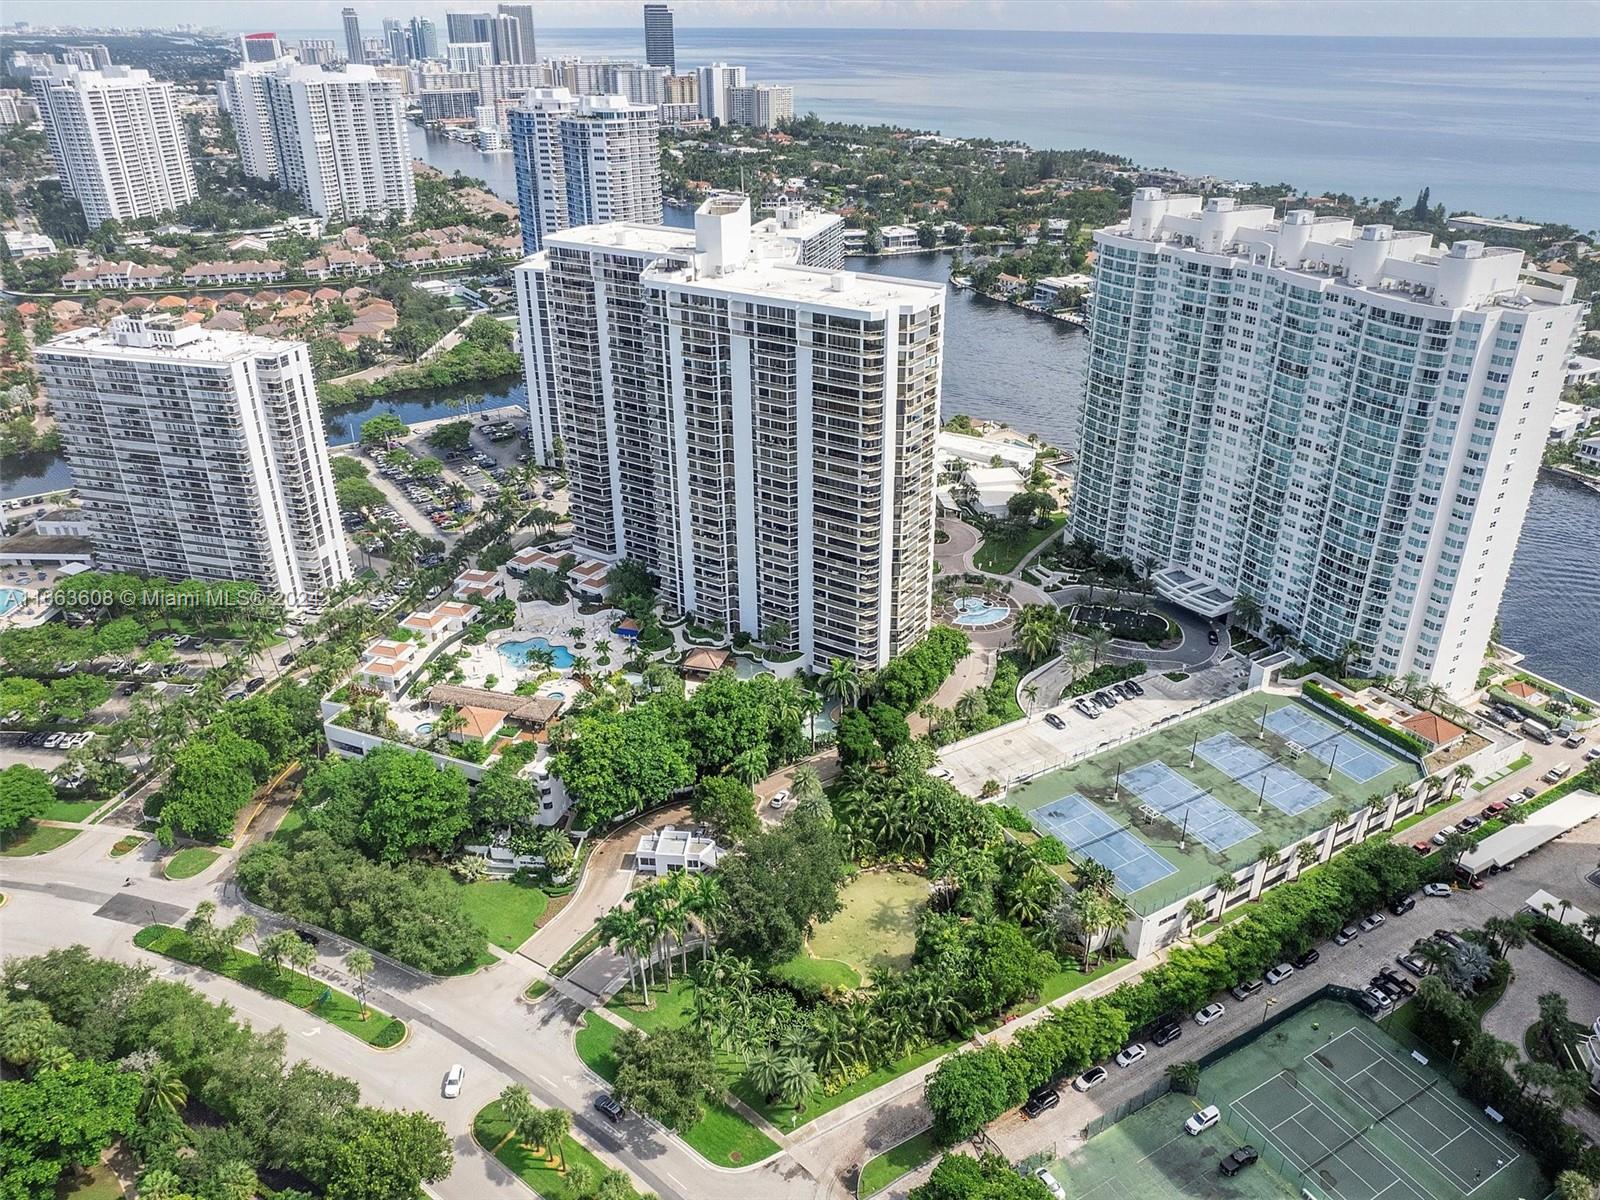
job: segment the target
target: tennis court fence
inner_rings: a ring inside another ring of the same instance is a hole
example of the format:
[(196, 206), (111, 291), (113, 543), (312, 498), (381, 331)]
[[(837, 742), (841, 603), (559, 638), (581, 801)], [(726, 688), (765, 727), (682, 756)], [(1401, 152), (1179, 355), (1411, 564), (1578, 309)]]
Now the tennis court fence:
[(1172, 1080), (1164, 1075), (1142, 1092), (1120, 1103), (1113, 1109), (1093, 1119), (1083, 1128), (1082, 1139), (1087, 1140), (1120, 1122), (1130, 1115), (1141, 1110), (1172, 1091)]
[(1274, 1004), (1269, 1008), (1262, 1001), (1267, 1017), (1206, 1052), (1197, 1060), (1202, 1070), (1257, 1040), (1275, 1027), (1313, 1005), (1325, 1000), (1345, 1001), (1355, 1007), (1355, 997), (1359, 994), (1357, 990), (1334, 984), (1327, 985), (1287, 1005)]

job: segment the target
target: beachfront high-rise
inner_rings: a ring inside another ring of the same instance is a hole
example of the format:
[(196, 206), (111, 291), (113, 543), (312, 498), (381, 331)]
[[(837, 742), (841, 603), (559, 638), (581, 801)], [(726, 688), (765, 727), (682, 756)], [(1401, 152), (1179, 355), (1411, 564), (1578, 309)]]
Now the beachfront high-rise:
[(664, 4), (652, 3), (643, 5), (646, 58), (647, 65), (667, 67), (671, 73), (676, 73), (675, 56), (674, 18), (672, 9)]
[(93, 539), (98, 566), (168, 579), (250, 580), (294, 603), (307, 603), (348, 579), (350, 574), (308, 350), (303, 342), (206, 329), (167, 318), (117, 317), (107, 329), (80, 328), (38, 347), (36, 357)]
[(365, 64), (366, 58), (357, 10), (352, 7), (345, 7), (341, 11), (347, 62), (354, 64)]
[(275, 135), (267, 93), (267, 78), (281, 67), (295, 66), (294, 58), (286, 57), (265, 61), (247, 59), (238, 67), (226, 70), (218, 88), (219, 103), (231, 118), (239, 151), (241, 168), (246, 175), (263, 180), (275, 181), (278, 177), (278, 161)]
[(328, 219), (349, 220), (360, 217), (409, 219), (416, 203), (405, 120), (406, 99), (399, 82), (379, 76), (373, 66), (359, 65), (336, 70), (284, 63), (264, 75), (266, 107), (280, 187), (297, 192), (308, 209)]
[(36, 75), (32, 81), (47, 139), (64, 191), (79, 201), (90, 229), (112, 218), (124, 222), (163, 214), (196, 199), (196, 183), (184, 129), (178, 113), (172, 82), (154, 80), (146, 70), (110, 65), (101, 70), (85, 70), (72, 65), (52, 64), (49, 73)]
[(524, 249), (530, 255), (541, 247), (545, 235), (569, 227), (616, 221), (659, 223), (662, 217), (662, 192), (658, 138), (659, 118), (656, 104), (633, 104), (620, 95), (574, 96), (567, 88), (537, 88), (529, 91), (522, 106), (509, 112)]
[(731, 120), (728, 94), (731, 89), (744, 87), (746, 83), (746, 68), (742, 65), (733, 65), (717, 62), (697, 68), (698, 78), (698, 98), (700, 117), (729, 125)]
[(770, 639), (818, 666), (838, 657), (877, 667), (924, 635), (930, 626), (934, 497), (944, 304), (943, 285), (796, 265), (800, 243), (765, 224), (753, 228), (747, 199), (714, 196), (696, 211), (694, 230), (618, 222), (559, 231), (516, 272), (535, 448), (561, 438), (569, 480), (575, 549), (607, 560), (634, 559), (659, 576), (668, 602), (702, 622)]
[(1261, 610), (1260, 627), (1285, 630), (1304, 651), (1389, 677), (1415, 674), (1457, 696), (1473, 689), (1500, 600), (1562, 382), (1561, 365), (1580, 313), (1572, 281), (1525, 270), (1522, 252), (1466, 240), (1436, 248), (1429, 236), (1297, 210), (1276, 218), (1271, 208), (1136, 190), (1128, 223), (1098, 231), (1088, 363), (1071, 531), (1153, 573), (1159, 594), (1207, 617), (1224, 617), (1247, 597)]

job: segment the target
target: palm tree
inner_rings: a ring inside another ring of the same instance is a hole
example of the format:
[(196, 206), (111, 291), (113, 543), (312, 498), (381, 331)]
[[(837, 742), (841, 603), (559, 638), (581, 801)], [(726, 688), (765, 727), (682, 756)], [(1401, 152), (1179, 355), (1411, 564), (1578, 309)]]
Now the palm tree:
[(1248, 630), (1254, 630), (1263, 615), (1260, 603), (1254, 596), (1247, 592), (1240, 592), (1235, 599), (1231, 617)]
[(149, 1118), (152, 1114), (175, 1115), (183, 1109), (188, 1100), (188, 1088), (179, 1073), (166, 1061), (158, 1059), (151, 1066), (144, 1077), (136, 1111), (141, 1118)]
[(825, 793), (818, 773), (815, 768), (804, 764), (794, 769), (790, 788), (791, 794), (797, 805), (803, 804), (821, 798)]
[(269, 936), (259, 944), (259, 958), (276, 975), (287, 957), (290, 946), (299, 943), (300, 939), (288, 930), (282, 930)]
[(777, 1096), (784, 1104), (793, 1108), (797, 1115), (809, 1095), (821, 1085), (817, 1070), (810, 1059), (798, 1054), (792, 1054), (781, 1059), (778, 1065), (779, 1074)]
[(782, 1058), (769, 1046), (759, 1046), (748, 1052), (746, 1060), (746, 1075), (751, 1084), (760, 1095), (769, 1100), (777, 1095), (783, 1075)]
[(731, 774), (748, 786), (753, 786), (767, 776), (769, 767), (766, 747), (758, 745), (752, 745), (739, 753), (730, 764)]
[(572, 1114), (566, 1109), (555, 1108), (545, 1110), (543, 1135), (547, 1156), (555, 1161), (557, 1171), (565, 1170), (564, 1146), (573, 1124)]
[(1582, 923), (1582, 929), (1593, 943), (1600, 935), (1600, 916), (1594, 915), (1588, 915)]
[(1193, 1094), (1197, 1091), (1201, 1074), (1201, 1068), (1198, 1062), (1190, 1060), (1171, 1064), (1167, 1069), (1167, 1076), (1171, 1080), (1173, 1089), (1186, 1094)]
[(637, 967), (638, 986), (646, 1007), (651, 1007), (648, 979), (644, 967), (639, 960), (642, 945), (648, 950), (649, 938), (642, 915), (638, 911), (617, 906), (613, 908), (601, 917), (597, 925), (601, 941), (622, 953), (628, 966), (631, 980)]
[(845, 1021), (838, 1007), (830, 1004), (822, 1004), (813, 1010), (810, 1025), (810, 1051), (817, 1067), (823, 1075), (832, 1075), (842, 1072), (854, 1058)]
[(1471, 779), (1474, 775), (1474, 770), (1468, 763), (1461, 763), (1452, 770), (1451, 777), (1450, 797), (1453, 801), (1459, 785)]
[(1183, 913), (1185, 932), (1192, 932), (1208, 914), (1209, 910), (1207, 905), (1197, 898), (1191, 898), (1184, 906)]
[(311, 944), (291, 934), (292, 941), (286, 944), (283, 957), (292, 968), (300, 969), (305, 976), (306, 982), (310, 984), (310, 969), (317, 959), (317, 952)]
[(356, 978), (358, 999), (361, 1003), (361, 1018), (366, 1019), (368, 1012), (365, 1000), (367, 990), (366, 981), (376, 968), (372, 954), (364, 948), (356, 947), (345, 958), (346, 969)]
[(824, 692), (839, 701), (841, 707), (850, 707), (859, 700), (862, 690), (862, 682), (858, 666), (853, 660), (834, 657), (820, 679)]
[[(690, 877), (691, 882), (684, 903), (686, 911), (695, 918), (702, 932), (702, 962), (707, 958), (719, 919), (727, 912), (728, 900), (720, 880), (713, 874), (702, 873)], [(797, 791), (800, 772), (796, 772)]]
[(1064, 659), (1070, 670), (1069, 682), (1076, 679), (1090, 659), (1090, 653), (1088, 649), (1082, 642), (1074, 640), (1068, 644), (1064, 652)]
[(1092, 654), (1092, 669), (1096, 669), (1099, 664), (1099, 659), (1109, 646), (1112, 639), (1111, 634), (1104, 629), (1096, 627), (1084, 635)]
[(495, 1149), (500, 1149), (504, 1142), (515, 1137), (522, 1146), (538, 1145), (539, 1132), (538, 1111), (526, 1087), (512, 1083), (504, 1088), (498, 1098), (501, 1113), (508, 1126), (506, 1135)]

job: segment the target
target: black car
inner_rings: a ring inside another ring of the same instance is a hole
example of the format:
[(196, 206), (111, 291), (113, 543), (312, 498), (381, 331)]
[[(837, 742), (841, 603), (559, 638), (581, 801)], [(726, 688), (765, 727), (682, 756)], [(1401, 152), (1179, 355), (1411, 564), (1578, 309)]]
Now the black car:
[(296, 660), (296, 654), (291, 651), (280, 657), (278, 661), (280, 666), (292, 666)]
[(1369, 979), (1369, 986), (1387, 995), (1393, 1001), (1398, 1001), (1404, 998), (1405, 992), (1381, 973)]
[(593, 1105), (596, 1110), (614, 1123), (619, 1122), (625, 1114), (625, 1110), (622, 1104), (609, 1094), (603, 1094), (594, 1100)]
[(1218, 632), (1214, 629), (1209, 630), (1207, 635), (1209, 644), (1214, 646), (1219, 644), (1219, 637)]
[(1152, 1044), (1158, 1047), (1165, 1046), (1178, 1039), (1182, 1033), (1182, 1026), (1180, 1020), (1173, 1018), (1168, 1018), (1153, 1031), (1150, 1039)]
[(290, 932), (297, 938), (308, 945), (315, 947), (320, 944), (320, 940), (318, 936), (304, 929), (291, 927)]
[(1060, 1104), (1060, 1094), (1054, 1087), (1048, 1085), (1038, 1089), (1031, 1093), (1022, 1108), (1024, 1115), (1031, 1119), (1036, 1118)]
[(1137, 681), (1129, 680), (1126, 685), (1133, 693), (1136, 696), (1141, 696), (1145, 694), (1143, 687)]
[(247, 694), (256, 692), (267, 683), (265, 677), (254, 677), (245, 684), (245, 690)]
[(1223, 1174), (1230, 1176), (1234, 1175), (1240, 1170), (1257, 1162), (1259, 1157), (1258, 1151), (1252, 1146), (1247, 1145), (1237, 1149), (1221, 1160), (1220, 1169)]
[(1314, 948), (1292, 960), (1294, 966), (1298, 969), (1305, 969), (1317, 962), (1320, 958), (1320, 952)]
[(1367, 992), (1354, 992), (1351, 1000), (1369, 1017), (1376, 1018), (1382, 1014), (1383, 1006), (1380, 1002)]
[(1065, 723), (1059, 716), (1054, 713), (1047, 713), (1044, 719), (1050, 726), (1059, 730), (1065, 728)]
[(1416, 985), (1409, 979), (1390, 968), (1386, 967), (1379, 972), (1379, 976), (1393, 987), (1399, 990), (1402, 996), (1409, 997), (1415, 994), (1417, 990)]
[(1416, 901), (1414, 897), (1406, 896), (1394, 903), (1390, 908), (1391, 915), (1398, 916), (1402, 916), (1414, 909), (1416, 905)]

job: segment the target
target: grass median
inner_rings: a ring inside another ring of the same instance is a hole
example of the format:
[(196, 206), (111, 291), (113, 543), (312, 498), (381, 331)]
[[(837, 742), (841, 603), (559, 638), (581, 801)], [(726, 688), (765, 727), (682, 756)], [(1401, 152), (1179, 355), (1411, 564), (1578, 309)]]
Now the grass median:
[(211, 866), (220, 857), (219, 852), (205, 847), (189, 847), (178, 851), (167, 860), (164, 869), (165, 876), (170, 880), (180, 880), (190, 878), (199, 874)]
[[(579, 1184), (586, 1181), (590, 1189), (606, 1174), (607, 1166), (585, 1147), (569, 1136), (564, 1139), (560, 1160), (546, 1155), (541, 1148), (531, 1148), (511, 1136), (510, 1124), (504, 1117), (498, 1102), (493, 1102), (477, 1113), (473, 1123), (473, 1136), (477, 1143), (545, 1200), (584, 1200), (595, 1193), (586, 1189), (580, 1191)], [(624, 1195), (629, 1198), (637, 1197), (638, 1193), (630, 1187)]]
[(0, 857), (25, 857), (48, 853), (71, 841), (79, 835), (79, 829), (62, 826), (36, 825), (22, 829), (10, 842), (1, 842)]
[(939, 1150), (931, 1130), (924, 1130), (885, 1152), (868, 1160), (861, 1172), (857, 1193), (863, 1199), (879, 1192), (930, 1160)]
[(406, 1036), (405, 1022), (369, 1007), (364, 1020), (361, 1005), (354, 997), (284, 967), (275, 969), (261, 961), (258, 956), (236, 948), (219, 960), (205, 960), (190, 934), (170, 926), (156, 924), (143, 927), (133, 938), (135, 945), (170, 958), (216, 972), (324, 1020), (377, 1049), (395, 1046)]

